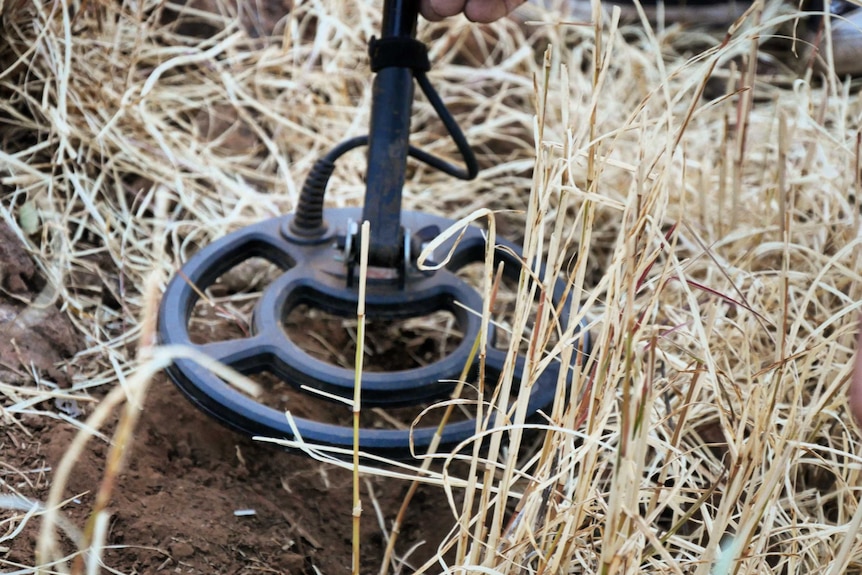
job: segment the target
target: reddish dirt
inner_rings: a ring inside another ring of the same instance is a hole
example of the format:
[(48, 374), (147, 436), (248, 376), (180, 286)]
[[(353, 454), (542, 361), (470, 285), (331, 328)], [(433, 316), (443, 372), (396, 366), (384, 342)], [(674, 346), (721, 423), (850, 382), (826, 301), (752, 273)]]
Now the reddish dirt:
[[(207, 418), (186, 401), (165, 376), (159, 376), (151, 388), (125, 469), (110, 505), (111, 519), (104, 564), (123, 573), (317, 573), (334, 574), (351, 572), (351, 473), (241, 437)], [(31, 499), (45, 501), (54, 470), (77, 432), (72, 424), (47, 416), (13, 415), (0, 411), (0, 493), (13, 491)], [(4, 319), (0, 329), (14, 334), (14, 345), (5, 337), (0, 340), (4, 382), (10, 373), (25, 377), (27, 364), (46, 375), (65, 376), (55, 365), (79, 348), (72, 327), (54, 305), (42, 312), (48, 320), (27, 330), (13, 325), (14, 320)], [(411, 555), (410, 563), (416, 566), (429, 557), (454, 523), (441, 490), (422, 487), (414, 501), (398, 547), (402, 552), (420, 541), (427, 542)], [(390, 479), (371, 478), (363, 484), (362, 573), (377, 572), (385, 543), (369, 494), (369, 485), (389, 529), (408, 484)], [(43, 286), (29, 258), (6, 228), (0, 227), (0, 260), (4, 292), (0, 292), (0, 310), (17, 310), (18, 317)], [(80, 528), (85, 524), (104, 470), (107, 443), (93, 438), (83, 457), (78, 460), (65, 494), (71, 499), (62, 512)], [(0, 510), (0, 570), (32, 566), (39, 521), (31, 518), (14, 538), (2, 540), (24, 521), (24, 511)], [(57, 414), (57, 406), (47, 401), (37, 408)], [(255, 515), (238, 517), (234, 512), (251, 509)], [(0, 406), (9, 407), (12, 402), (3, 394)], [(323, 405), (310, 410), (333, 410)]]

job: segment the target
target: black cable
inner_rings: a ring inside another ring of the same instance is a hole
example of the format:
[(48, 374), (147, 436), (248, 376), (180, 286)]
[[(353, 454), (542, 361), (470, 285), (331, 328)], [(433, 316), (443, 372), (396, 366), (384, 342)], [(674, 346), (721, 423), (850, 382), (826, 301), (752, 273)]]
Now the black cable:
[(454, 177), (464, 180), (470, 180), (476, 177), (479, 171), (478, 163), (470, 145), (457, 123), (428, 79), (424, 72), (418, 72), (414, 75), (423, 93), (433, 107), (459, 151), (465, 164), (466, 170), (453, 165), (440, 158), (431, 155), (421, 150), (410, 147), (410, 155), (426, 164)]
[[(309, 173), (303, 185), (295, 212), (295, 216), (291, 223), (291, 230), (296, 234), (307, 237), (320, 236), (324, 231), (323, 210), (326, 188), (335, 168), (335, 162), (344, 154), (358, 147), (367, 145), (370, 138), (366, 135), (349, 139), (339, 144), (316, 162)], [(434, 169), (461, 180), (471, 180), (478, 175), (478, 162), (464, 134), (423, 71), (414, 69), (414, 77), (454, 142), (464, 162), (463, 169), (439, 157), (412, 146), (408, 146), (408, 155)]]
[(321, 235), (325, 229), (323, 218), (323, 209), (325, 192), (328, 182), (334, 172), (336, 160), (346, 153), (358, 147), (367, 145), (370, 138), (366, 135), (349, 139), (339, 144), (324, 156), (316, 161), (305, 180), (300, 194), (294, 217), (290, 225), (292, 231), (300, 236), (311, 237)]

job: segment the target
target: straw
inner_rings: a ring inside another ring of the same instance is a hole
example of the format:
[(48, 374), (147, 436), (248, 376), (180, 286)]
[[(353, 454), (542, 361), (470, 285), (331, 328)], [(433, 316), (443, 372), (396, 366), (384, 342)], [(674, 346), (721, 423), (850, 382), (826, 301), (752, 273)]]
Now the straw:
[[(528, 17), (478, 27), (461, 18), (419, 26), (435, 64), (429, 76), (476, 149), (483, 172), (475, 182), (457, 183), (411, 161), (403, 205), (458, 220), (480, 210), (498, 234), (524, 243), (523, 268), (514, 314), (502, 321), (512, 332), (509, 361), (500, 382), (488, 382), (479, 404), (485, 425), (476, 437), (423, 470), (423, 462), (355, 469), (363, 476), (380, 474), (445, 490), (452, 506), (439, 517), (452, 528), (435, 557), (417, 571), (496, 573), (862, 573), (859, 525), (860, 436), (845, 404), (860, 309), (860, 102), (855, 82), (813, 69), (814, 61), (832, 62), (829, 18), (816, 60), (804, 51), (811, 36), (797, 38), (799, 56), (784, 51), (774, 84), (757, 72), (769, 38), (804, 33), (794, 8), (761, 1), (727, 29), (709, 33), (667, 22), (663, 28), (627, 21), (596, 1), (589, 26), (563, 0), (535, 2)], [(24, 417), (58, 417), (43, 401), (63, 398), (94, 405), (62, 464), (52, 471), (50, 499), (17, 510), (12, 525), (42, 517), (38, 564), (14, 569), (92, 572), (108, 542), (106, 498), (121, 486), (116, 481), (151, 376), (175, 357), (192, 357), (193, 351), (152, 346), (154, 311), (164, 280), (202, 246), (241, 227), (291, 210), (311, 164), (339, 141), (366, 132), (371, 91), (365, 44), (380, 26), (377, 2), (303, 1), (267, 29), (231, 17), (228, 2), (213, 9), (148, 0), (137, 3), (7, 2), (0, 5), (0, 114), (3, 124), (0, 218), (29, 251), (48, 287), (38, 305), (57, 305), (85, 344), (73, 360), (72, 389), (57, 389), (20, 367), (25, 384), (0, 382), (0, 415), (11, 434), (33, 433)], [(76, 533), (62, 518), (67, 480), (88, 440), (117, 412), (121, 420), (88, 525), (77, 525), (76, 560), (61, 553), (55, 526)], [(241, 327), (248, 321), (258, 285), (236, 295), (204, 294), (195, 325)], [(365, 158), (358, 152), (341, 158), (328, 193), (327, 206), (358, 206), (363, 201)], [(557, 401), (543, 412), (542, 424), (526, 423), (525, 399), (535, 376), (552, 362), (561, 369)], [(455, 156), (430, 106), (418, 99), (411, 142), (437, 154)], [(289, 445), (333, 466), (352, 454), (295, 439)], [(545, 297), (554, 278), (565, 277), (567, 300), (558, 310)], [(573, 328), (583, 319), (589, 325), (594, 351), (586, 358)], [(511, 362), (525, 348), (529, 355), (525, 379), (513, 381)], [(195, 21), (213, 32), (194, 36)], [(408, 567), (393, 553), (393, 569)], [(107, 291), (118, 305), (102, 304)], [(234, 382), (256, 385), (223, 371)]]

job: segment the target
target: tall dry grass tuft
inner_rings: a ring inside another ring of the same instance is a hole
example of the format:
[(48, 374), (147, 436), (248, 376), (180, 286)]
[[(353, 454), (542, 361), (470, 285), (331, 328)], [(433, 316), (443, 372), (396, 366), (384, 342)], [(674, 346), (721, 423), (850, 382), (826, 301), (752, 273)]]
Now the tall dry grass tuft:
[[(488, 451), (468, 443), (441, 466), (365, 469), (465, 492), (463, 508), (452, 503), (452, 536), (419, 572), (488, 573), (860, 573), (859, 430), (851, 423), (845, 398), (860, 305), (860, 98), (853, 82), (808, 72), (785, 83), (765, 84), (755, 72), (765, 37), (792, 31), (795, 17), (775, 3), (758, 3), (717, 39), (676, 25), (654, 30), (644, 23), (628, 24), (596, 3), (590, 25), (570, 21), (563, 2), (549, 2), (522, 24), (513, 19), (482, 27), (458, 20), (421, 26), (435, 65), (431, 77), (479, 153), (484, 172), (477, 181), (457, 185), (421, 166), (410, 167), (405, 206), (458, 217), (493, 207), (500, 231), (525, 241), (525, 265), (512, 329), (528, 340), (530, 375), (560, 361), (570, 374), (542, 423), (525, 423), (524, 394), (531, 384), (504, 374), (500, 393), (485, 395), (496, 429), (482, 432)], [(182, 350), (146, 349), (154, 299), (146, 278), (164, 278), (199, 247), (232, 230), (291, 209), (303, 177), (320, 152), (367, 127), (370, 89), (364, 46), (377, 27), (378, 5), (364, 2), (302, 2), (280, 21), (253, 24), (229, 2), (213, 2), (214, 10), (153, 0), (134, 3), (17, 3), (0, 3), (0, 117), (3, 123), (1, 216), (35, 256), (49, 284), (48, 299), (59, 304), (87, 341), (71, 395), (113, 389), (83, 433), (93, 433), (123, 400), (141, 401), (149, 374)], [(354, 153), (342, 159), (328, 199), (332, 206), (361, 203), (364, 159)], [(416, 106), (414, 142), (442, 155), (449, 151), (429, 106), (420, 100)], [(530, 301), (561, 274), (569, 281), (568, 301), (557, 310), (541, 304), (532, 324)], [(105, 530), (97, 508), (87, 532), (74, 535), (93, 570)], [(595, 346), (588, 359), (579, 353), (573, 332), (560, 329), (559, 317), (588, 320)], [(66, 572), (75, 564), (54, 552), (53, 529), (47, 520), (39, 569)], [(41, 413), (2, 390), (5, 413)], [(110, 490), (120, 457), (110, 461), (103, 488)], [(454, 459), (469, 462), (467, 476), (455, 476)], [(501, 403), (511, 389), (518, 398), (512, 411)], [(134, 415), (128, 415), (122, 433), (133, 434)], [(101, 305), (105, 289), (119, 305)]]

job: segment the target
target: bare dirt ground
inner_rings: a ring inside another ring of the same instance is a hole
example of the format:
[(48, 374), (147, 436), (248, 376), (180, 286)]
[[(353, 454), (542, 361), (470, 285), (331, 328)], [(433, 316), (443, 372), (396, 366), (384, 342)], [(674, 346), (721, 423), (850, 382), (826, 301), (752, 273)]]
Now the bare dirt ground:
[[(112, 519), (105, 562), (123, 573), (152, 573), (156, 572), (209, 573), (347, 573), (350, 567), (352, 490), (350, 473), (240, 437), (199, 413), (162, 374), (149, 394), (128, 463), (111, 506)], [(5, 381), (38, 375), (63, 383), (68, 377), (54, 366), (76, 353), (80, 344), (73, 328), (54, 304), (37, 310), (22, 302), (35, 300), (43, 283), (29, 256), (5, 226), (0, 227), (4, 295), (0, 299), (0, 326), (11, 337), (0, 340), (0, 360)], [(87, 407), (56, 400), (33, 405), (33, 409), (55, 414), (53, 418), (33, 416), (5, 421), (0, 439), (0, 481), (30, 500), (45, 500), (51, 475), (78, 429), (61, 416), (80, 415)], [(421, 488), (401, 536), (400, 552), (422, 542), (410, 562), (420, 562), (431, 556), (451, 525), (451, 512), (441, 492)], [(376, 571), (386, 543), (376, 516), (391, 522), (407, 488), (402, 481), (370, 478), (367, 483), (363, 529), (364, 570)], [(93, 488), (104, 474), (106, 443), (98, 438), (78, 461), (65, 495), (71, 499), (62, 511), (76, 523), (83, 524), (93, 503)], [(0, 549), (4, 569), (31, 564), (39, 525), (31, 521), (9, 546)], [(308, 399), (300, 409), (308, 416), (321, 420), (332, 419), (330, 406)], [(24, 328), (21, 322), (38, 313), (40, 322)], [(254, 510), (254, 515), (234, 515), (245, 510)]]

